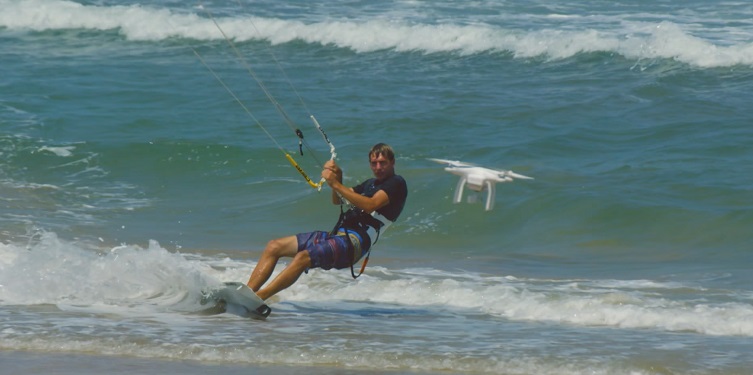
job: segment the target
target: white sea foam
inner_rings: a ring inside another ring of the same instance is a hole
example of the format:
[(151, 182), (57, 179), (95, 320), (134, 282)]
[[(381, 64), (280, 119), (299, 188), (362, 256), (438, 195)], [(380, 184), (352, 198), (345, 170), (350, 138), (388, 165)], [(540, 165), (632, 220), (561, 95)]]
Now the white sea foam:
[[(434, 269), (390, 269), (372, 265), (360, 279), (353, 281), (348, 272), (313, 270), (271, 301), (280, 318), (259, 325), (226, 317), (202, 318), (187, 313), (199, 308), (200, 291), (224, 281), (245, 280), (255, 263), (219, 255), (183, 254), (167, 250), (152, 240), (147, 246), (125, 245), (104, 249), (61, 240), (53, 233), (43, 233), (30, 244), (0, 243), (0, 304), (14, 308), (28, 304), (29, 322), (21, 314), (0, 331), (0, 349), (83, 353), (154, 358), (282, 365), (342, 365), (365, 368), (491, 373), (510, 372), (551, 374), (588, 373), (618, 374), (640, 373), (640, 366), (607, 361), (597, 364), (565, 356), (555, 358), (517, 357), (512, 344), (510, 353), (463, 352), (459, 342), (449, 346), (445, 354), (440, 345), (418, 346), (416, 353), (405, 352), (406, 345), (367, 339), (358, 347), (358, 356), (329, 346), (341, 339), (329, 332), (310, 332), (313, 321), (307, 321), (310, 314), (289, 306), (322, 306), (310, 319), (321, 320), (333, 319), (332, 327), (359, 332), (361, 323), (372, 318), (361, 316), (359, 310), (379, 305), (379, 310), (390, 311), (409, 326), (425, 315), (457, 324), (472, 323), (485, 314), (484, 322), (538, 322), (564, 326), (692, 332), (707, 335), (753, 336), (752, 309), (743, 296), (733, 303), (711, 303), (705, 289), (687, 283), (646, 280), (565, 280), (494, 276)], [(256, 337), (275, 337), (266, 344), (247, 350)], [(305, 331), (303, 342), (292, 332)], [(38, 319), (38, 311), (47, 311), (44, 321)], [(411, 316), (411, 311), (420, 311), (421, 316)], [(403, 332), (401, 337), (410, 338), (411, 332)]]
[[(679, 16), (668, 21), (659, 16), (639, 15), (640, 21), (633, 20), (637, 15), (613, 16), (584, 16), (560, 14), (537, 18), (537, 23), (526, 28), (506, 24), (503, 18), (494, 23), (463, 22), (419, 23), (409, 17), (392, 19), (376, 16), (372, 18), (286, 19), (247, 16), (217, 17), (217, 21), (225, 34), (236, 41), (265, 40), (275, 44), (297, 41), (346, 48), (361, 53), (385, 50), (404, 52), (474, 54), (483, 53), (508, 53), (519, 58), (567, 59), (581, 53), (600, 52), (620, 55), (631, 60), (654, 59), (673, 59), (696, 67), (718, 67), (740, 65), (753, 65), (753, 43), (739, 35), (748, 35), (747, 26), (716, 28), (712, 32), (700, 27), (697, 17), (686, 21)], [(173, 37), (207, 40), (221, 40), (223, 35), (203, 11), (193, 9), (193, 13), (182, 13), (164, 8), (138, 5), (126, 6), (88, 6), (68, 1), (26, 0), (0, 0), (4, 12), (0, 16), (0, 25), (6, 28), (37, 31), (67, 29), (116, 30), (130, 41), (157, 41)], [(563, 19), (569, 19), (566, 25), (560, 24)]]
[(39, 149), (40, 152), (50, 152), (58, 156), (63, 157), (68, 157), (73, 155), (73, 150), (75, 150), (75, 146), (56, 147), (50, 146), (44, 146)]
[[(447, 310), (457, 314), (486, 314), (516, 321), (539, 321), (571, 325), (694, 332), (709, 335), (753, 336), (753, 309), (744, 295), (737, 297), (734, 291), (727, 291), (728, 300), (716, 303), (704, 289), (676, 282), (595, 280), (542, 280), (454, 273), (438, 270), (392, 270), (375, 266), (354, 283), (347, 272), (327, 272), (314, 270), (292, 287), (276, 297), (276, 301), (353, 301), (412, 307), (421, 306)], [(5, 304), (23, 305), (54, 304), (64, 308), (78, 307), (95, 311), (126, 314), (197, 309), (201, 290), (216, 285), (221, 281), (246, 280), (254, 263), (224, 258), (213, 258), (169, 252), (153, 241), (145, 248), (125, 244), (107, 251), (98, 251), (60, 240), (52, 233), (44, 233), (31, 245), (0, 244), (0, 301)], [(689, 294), (697, 294), (696, 298), (687, 298)], [(675, 297), (675, 289), (682, 297)]]
[[(738, 302), (698, 302), (705, 300), (704, 290), (679, 283), (662, 283), (645, 280), (626, 281), (612, 280), (555, 280), (517, 279), (513, 277), (488, 277), (470, 274), (452, 274), (436, 270), (391, 271), (373, 266), (357, 283), (351, 283), (345, 276), (334, 273), (317, 273), (310, 285), (292, 288), (285, 298), (293, 300), (310, 300), (321, 299), (365, 301), (410, 306), (431, 306), (450, 309), (459, 313), (480, 312), (516, 321), (539, 321), (585, 326), (639, 329), (655, 329), (674, 332), (693, 332), (710, 335), (753, 336), (753, 308), (745, 299), (745, 295), (731, 291), (727, 292), (738, 297)], [(676, 289), (684, 296), (688, 293), (698, 293), (698, 298), (690, 301), (673, 297)]]
[(210, 276), (208, 264), (190, 261), (178, 254), (169, 252), (152, 241), (146, 249), (136, 246), (120, 246), (108, 252), (98, 251), (81, 245), (60, 240), (54, 233), (43, 233), (32, 245), (0, 244), (0, 300), (7, 304), (24, 305), (45, 304), (87, 306), (94, 310), (118, 310), (129, 312), (119, 307), (128, 306), (137, 310), (144, 308), (154, 311), (151, 307), (155, 306), (161, 309), (173, 307), (185, 299), (199, 300), (199, 294), (202, 288), (220, 283)]

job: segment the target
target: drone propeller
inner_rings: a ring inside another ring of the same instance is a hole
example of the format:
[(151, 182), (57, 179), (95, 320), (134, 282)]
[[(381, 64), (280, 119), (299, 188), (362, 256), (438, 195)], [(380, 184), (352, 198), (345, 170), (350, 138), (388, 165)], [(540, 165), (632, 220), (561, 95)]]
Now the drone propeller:
[(477, 165), (469, 163), (444, 159), (429, 158), (427, 159), (436, 162), (440, 164), (446, 164), (450, 167), (476, 167)]
[(505, 178), (507, 177), (519, 179), (523, 179), (530, 180), (534, 178), (516, 173), (508, 170), (509, 171), (504, 171), (498, 175), (501, 178)]

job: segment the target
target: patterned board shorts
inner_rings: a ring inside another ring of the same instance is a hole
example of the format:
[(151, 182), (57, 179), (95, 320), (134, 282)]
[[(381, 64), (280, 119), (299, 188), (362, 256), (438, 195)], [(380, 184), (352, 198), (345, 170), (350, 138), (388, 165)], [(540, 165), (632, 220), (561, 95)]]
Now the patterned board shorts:
[[(308, 250), (312, 265), (311, 268), (321, 268), (327, 270), (332, 268), (339, 269), (348, 268), (360, 259), (362, 255), (360, 238), (355, 232), (347, 231), (347, 236), (345, 231), (341, 229), (336, 235), (332, 236), (327, 232), (323, 231), (317, 231), (297, 234), (298, 246), (298, 251)], [(348, 243), (352, 243), (352, 247)]]

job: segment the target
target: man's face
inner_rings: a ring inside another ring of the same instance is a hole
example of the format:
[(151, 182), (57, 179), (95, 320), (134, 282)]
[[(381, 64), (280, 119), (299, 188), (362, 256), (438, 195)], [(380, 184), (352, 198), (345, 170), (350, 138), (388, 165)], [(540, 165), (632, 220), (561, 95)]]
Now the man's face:
[(394, 174), (394, 168), (395, 162), (388, 160), (383, 154), (376, 155), (370, 155), (370, 167), (374, 175), (377, 180), (382, 180)]

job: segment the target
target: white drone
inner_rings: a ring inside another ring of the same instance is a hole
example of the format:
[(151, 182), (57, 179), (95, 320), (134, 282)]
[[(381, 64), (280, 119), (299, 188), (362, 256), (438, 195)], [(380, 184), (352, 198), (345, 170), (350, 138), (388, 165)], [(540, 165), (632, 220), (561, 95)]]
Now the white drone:
[(460, 179), (457, 185), (453, 201), (457, 203), (461, 202), (464, 186), (468, 186), (472, 190), (479, 192), (487, 189), (487, 198), (485, 208), (487, 212), (494, 207), (495, 183), (500, 182), (510, 182), (516, 179), (534, 179), (531, 177), (521, 175), (508, 170), (504, 171), (494, 170), (459, 161), (429, 158), (428, 160), (447, 165), (444, 169), (452, 174), (459, 175)]

